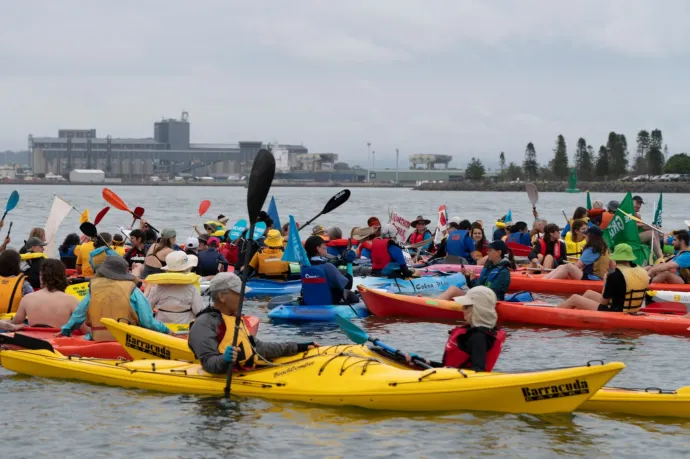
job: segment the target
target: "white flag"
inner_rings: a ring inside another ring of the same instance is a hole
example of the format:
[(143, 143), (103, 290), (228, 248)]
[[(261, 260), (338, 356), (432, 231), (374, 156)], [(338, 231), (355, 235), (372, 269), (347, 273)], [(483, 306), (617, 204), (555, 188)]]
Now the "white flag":
[(52, 207), (45, 226), (45, 235), (47, 244), (45, 248), (45, 253), (48, 258), (53, 258), (56, 254), (56, 240), (58, 229), (61, 223), (71, 210), (71, 205), (57, 196), (55, 196)]

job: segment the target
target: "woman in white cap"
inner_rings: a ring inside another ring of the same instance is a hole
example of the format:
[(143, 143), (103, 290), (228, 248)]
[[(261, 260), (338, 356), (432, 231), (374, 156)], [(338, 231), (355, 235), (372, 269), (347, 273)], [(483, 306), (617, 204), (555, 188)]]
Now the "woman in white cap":
[(203, 303), (198, 286), (199, 276), (191, 272), (197, 265), (198, 260), (196, 256), (187, 254), (181, 251), (174, 251), (166, 256), (166, 266), (162, 268), (165, 273), (149, 275), (145, 281), (152, 285), (147, 295), (151, 307), (157, 311), (155, 317), (160, 321), (166, 323), (187, 324), (194, 320), (197, 314), (204, 309)]

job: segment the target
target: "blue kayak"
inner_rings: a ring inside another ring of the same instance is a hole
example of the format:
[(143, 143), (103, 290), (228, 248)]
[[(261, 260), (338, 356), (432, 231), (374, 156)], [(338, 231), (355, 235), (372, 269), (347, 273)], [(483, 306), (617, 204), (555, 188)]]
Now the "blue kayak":
[[(400, 279), (370, 276), (362, 277), (358, 276), (354, 277), (352, 291), (356, 290), (357, 285), (362, 285), (374, 289), (384, 289), (392, 293), (412, 294), (421, 293), (427, 294), (444, 292), (449, 286), (463, 287), (467, 281), (462, 273), (453, 273), (447, 275), (429, 276), (407, 279)], [(261, 297), (272, 297), (291, 294), (299, 294), (301, 290), (301, 280), (279, 281), (253, 278), (248, 280), (247, 286), (252, 290), (246, 294), (246, 298)]]
[(269, 311), (268, 316), (271, 320), (278, 321), (322, 322), (334, 322), (337, 315), (347, 319), (370, 316), (370, 314), (363, 302), (351, 305), (331, 305), (313, 306), (286, 304), (275, 307)]

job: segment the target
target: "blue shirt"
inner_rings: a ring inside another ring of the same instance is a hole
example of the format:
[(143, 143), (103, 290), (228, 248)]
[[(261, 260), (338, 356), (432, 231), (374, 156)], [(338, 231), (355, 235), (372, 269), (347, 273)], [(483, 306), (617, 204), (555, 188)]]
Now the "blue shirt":
[(517, 232), (519, 233), (511, 233), (508, 237), (506, 242), (516, 243), (522, 245), (531, 246), (531, 238), (529, 233)]
[(388, 245), (388, 251), (393, 263), (398, 263), (401, 267), (406, 266), (407, 263), (403, 253), (402, 249), (396, 245)]
[(601, 256), (601, 254), (594, 252), (592, 248), (586, 248), (581, 255), (580, 260), (584, 265), (583, 272), (589, 280), (600, 280), (600, 277), (593, 273), (593, 265)]
[(339, 270), (332, 263), (328, 263), (325, 258), (319, 257), (312, 257), (311, 260), (320, 262), (317, 266), (321, 267), (324, 272), (327, 283), (330, 289), (344, 290), (349, 281), (345, 276), (341, 274)]
[(495, 230), (493, 234), (493, 240), (501, 240), (506, 234), (506, 232), (504, 228), (499, 228)]
[[(140, 325), (145, 328), (163, 333), (170, 333), (168, 327), (154, 318), (152, 309), (147, 299), (138, 288), (134, 288), (130, 297), (130, 304), (136, 313), (139, 319)], [(61, 329), (61, 333), (66, 336), (71, 336), (73, 330), (79, 327), (86, 319), (86, 315), (90, 302), (90, 293), (89, 291), (80, 302), (68, 321)], [(85, 338), (90, 340), (92, 338), (89, 333)]]
[(685, 251), (677, 253), (679, 254), (672, 260), (678, 264), (679, 268), (677, 271), (677, 274), (680, 275), (680, 269), (685, 269), (690, 268), (690, 252), (686, 251)]
[(219, 271), (218, 266), (220, 264), (227, 265), (228, 263), (226, 259), (214, 248), (209, 248), (205, 250), (199, 251), (197, 255), (198, 259), (198, 263), (196, 269), (196, 273), (203, 277), (218, 274)]

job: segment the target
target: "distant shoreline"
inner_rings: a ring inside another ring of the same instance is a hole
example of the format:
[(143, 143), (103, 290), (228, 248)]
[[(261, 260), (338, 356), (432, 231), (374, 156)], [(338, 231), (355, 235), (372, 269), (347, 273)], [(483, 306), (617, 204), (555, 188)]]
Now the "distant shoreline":
[[(2, 180), (0, 184), (7, 185), (59, 185), (88, 186), (99, 185), (107, 187), (110, 186), (141, 186), (164, 187), (246, 187), (246, 182), (191, 182), (187, 183), (165, 182), (124, 182), (74, 183), (67, 181), (41, 180), (30, 181), (18, 180)], [(329, 182), (291, 182), (274, 180), (271, 187), (311, 187), (334, 188), (403, 188), (411, 189), (411, 185), (407, 186), (387, 183)]]
[[(617, 193), (623, 193), (633, 190), (637, 193), (690, 193), (690, 182), (629, 182), (612, 181), (608, 182), (582, 182), (577, 184), (577, 188), (582, 192)], [(465, 191), (510, 192), (524, 192), (526, 182), (513, 183), (509, 182), (477, 182), (463, 181), (461, 182), (425, 183), (413, 189), (420, 191)], [(534, 182), (540, 192), (565, 192), (568, 187), (568, 182)]]

